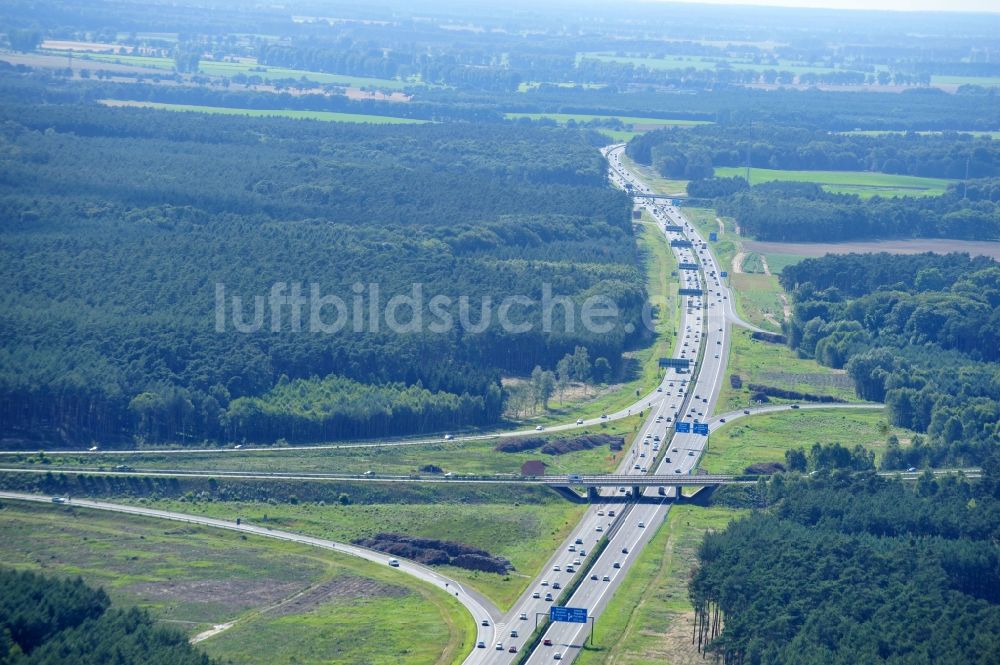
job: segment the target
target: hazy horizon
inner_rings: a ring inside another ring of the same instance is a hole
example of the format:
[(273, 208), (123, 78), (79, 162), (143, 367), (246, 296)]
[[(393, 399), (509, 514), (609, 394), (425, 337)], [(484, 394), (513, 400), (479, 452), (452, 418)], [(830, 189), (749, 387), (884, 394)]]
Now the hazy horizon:
[(927, 11), (940, 12), (1000, 13), (1000, 4), (995, 0), (955, 0), (951, 1), (941, 0), (640, 0), (641, 2), (658, 3), (672, 2), (676, 3), (801, 8), (806, 9), (875, 10), (910, 12), (923, 12)]

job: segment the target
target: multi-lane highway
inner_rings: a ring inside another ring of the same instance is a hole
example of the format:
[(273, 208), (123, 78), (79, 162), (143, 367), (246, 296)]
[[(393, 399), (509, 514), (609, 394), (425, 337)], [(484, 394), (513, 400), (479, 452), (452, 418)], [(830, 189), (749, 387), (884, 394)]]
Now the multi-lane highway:
[[(663, 478), (662, 487), (644, 489), (646, 501), (635, 503), (630, 484), (601, 489), (602, 501), (593, 504), (537, 577), (507, 613), (502, 615), (489, 602), (429, 569), (400, 560), (400, 569), (454, 592), (478, 621), (477, 647), (468, 656), (466, 663), (510, 663), (523, 648), (535, 625), (536, 617), (545, 615), (583, 568), (589, 570), (566, 605), (586, 608), (591, 616), (598, 618), (639, 553), (666, 516), (675, 491), (671, 482), (692, 475), (708, 441), (706, 435), (674, 432), (675, 423), (706, 423), (711, 427), (722, 420), (746, 415), (743, 411), (711, 417), (723, 380), (729, 344), (729, 324), (749, 326), (737, 317), (730, 292), (704, 239), (675, 207), (641, 195), (650, 189), (622, 165), (623, 146), (611, 146), (603, 151), (610, 164), (610, 179), (621, 188), (631, 185), (637, 204), (651, 214), (664, 241), (687, 240), (691, 246), (671, 246), (679, 263), (696, 264), (697, 270), (679, 270), (680, 287), (700, 290), (700, 295), (682, 296), (676, 356), (692, 361), (691, 371), (668, 369), (654, 391), (618, 412), (592, 419), (545, 428), (550, 432), (589, 426), (643, 412), (646, 418), (630, 448), (625, 452), (616, 474)], [(590, 632), (589, 624), (552, 623), (545, 632), (543, 642), (527, 661), (573, 660)], [(76, 504), (208, 524), (225, 528), (237, 528), (232, 522), (77, 500)], [(268, 530), (263, 535), (313, 543), (385, 563), (386, 556), (347, 545)], [(418, 445), (441, 438), (398, 441), (395, 445)], [(598, 554), (593, 551), (602, 538), (608, 538), (608, 546)], [(535, 430), (505, 432), (498, 436), (520, 436)], [(242, 524), (242, 530), (257, 532), (261, 528)], [(497, 438), (496, 433), (463, 438)], [(788, 407), (765, 407), (752, 410), (758, 412)], [(114, 451), (124, 454), (140, 454), (147, 451)], [(343, 446), (309, 446), (310, 450)], [(218, 453), (220, 448), (206, 448), (203, 452)], [(667, 231), (668, 226), (681, 228), (681, 232)]]
[[(665, 241), (689, 239), (692, 247), (671, 247), (679, 263), (698, 263), (698, 271), (680, 271), (681, 287), (702, 290), (702, 296), (682, 297), (677, 357), (692, 360), (692, 372), (668, 369), (653, 394), (630, 408), (644, 410), (647, 418), (616, 472), (625, 475), (662, 475), (666, 487), (671, 479), (693, 473), (706, 442), (705, 435), (673, 433), (675, 422), (707, 422), (721, 384), (728, 347), (726, 300), (730, 300), (728, 289), (718, 276), (718, 268), (696, 230), (673, 207), (639, 197), (636, 202), (652, 214)], [(642, 490), (661, 501), (633, 503), (629, 486), (602, 490), (605, 502), (594, 504), (498, 627), (498, 642), (484, 647), (494, 655), (485, 662), (510, 663), (534, 629), (536, 616), (546, 615), (562, 590), (589, 563), (589, 572), (565, 605), (586, 608), (590, 616), (598, 618), (640, 551), (665, 518), (673, 489), (661, 496), (658, 490)], [(528, 661), (573, 660), (591, 628), (588, 624), (552, 623)], [(624, 189), (627, 183), (637, 195), (650, 190), (621, 164), (622, 145), (603, 150), (609, 162), (611, 181)], [(602, 537), (608, 537), (608, 544), (594, 562), (587, 561)], [(682, 233), (667, 232), (666, 226), (682, 226)]]

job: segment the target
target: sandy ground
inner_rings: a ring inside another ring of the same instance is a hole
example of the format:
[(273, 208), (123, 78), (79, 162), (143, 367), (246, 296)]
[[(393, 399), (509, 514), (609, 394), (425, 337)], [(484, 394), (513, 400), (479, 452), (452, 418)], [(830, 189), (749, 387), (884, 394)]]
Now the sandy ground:
[(742, 250), (737, 252), (734, 256), (732, 260), (732, 264), (731, 268), (733, 274), (738, 274), (742, 273), (742, 264), (746, 254)]
[(743, 240), (745, 250), (761, 253), (789, 254), (810, 257), (818, 257), (826, 254), (865, 253), (886, 252), (896, 254), (913, 254), (927, 252), (941, 253), (964, 252), (974, 256), (986, 256), (1000, 260), (1000, 242), (975, 241), (940, 239), (911, 239), (907, 240), (882, 240), (830, 243), (800, 243), (766, 242)]

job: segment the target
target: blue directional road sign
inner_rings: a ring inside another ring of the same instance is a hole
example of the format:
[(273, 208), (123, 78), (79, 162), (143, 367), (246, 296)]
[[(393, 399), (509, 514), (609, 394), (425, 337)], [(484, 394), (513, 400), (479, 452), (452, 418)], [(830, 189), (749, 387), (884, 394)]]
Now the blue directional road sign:
[(675, 425), (676, 432), (681, 433), (690, 433), (691, 429), (691, 423), (681, 421), (677, 421)]
[(707, 436), (709, 432), (708, 425), (707, 423), (695, 423), (693, 427), (694, 434), (701, 434)]
[(709, 235), (709, 240), (712, 241), (716, 241), (718, 240), (718, 236), (717, 232), (710, 232)]
[(550, 609), (550, 621), (556, 621), (578, 623), (587, 623), (588, 619), (588, 610), (585, 608), (579, 608), (560, 606), (552, 606)]

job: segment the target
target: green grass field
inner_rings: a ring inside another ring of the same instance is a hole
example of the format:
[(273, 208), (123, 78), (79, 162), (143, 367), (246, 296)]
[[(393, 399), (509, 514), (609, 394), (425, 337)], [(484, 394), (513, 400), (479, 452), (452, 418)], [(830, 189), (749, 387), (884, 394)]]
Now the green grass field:
[(781, 332), (781, 323), (784, 319), (783, 304), (780, 297), (783, 292), (776, 276), (762, 274), (730, 273), (729, 282), (735, 291), (737, 313), (746, 321), (766, 330)]
[(796, 264), (808, 257), (800, 255), (777, 253), (766, 253), (765, 256), (772, 274), (780, 274), (785, 267)]
[(576, 662), (582, 665), (613, 663), (624, 665), (651, 665), (655, 663), (690, 664), (705, 662), (691, 643), (693, 612), (688, 596), (687, 585), (691, 571), (697, 562), (697, 550), (706, 531), (721, 531), (732, 521), (744, 513), (725, 508), (678, 505), (671, 508), (666, 521), (640, 555), (597, 623), (595, 646), (584, 646)]
[(436, 589), (383, 566), (307, 546), (209, 528), (77, 508), (52, 507), (4, 500), (0, 512), (0, 560), (5, 566), (39, 571), (50, 575), (81, 576), (88, 584), (104, 587), (117, 605), (146, 607), (156, 619), (191, 636), (219, 623), (235, 621), (233, 627), (198, 644), (210, 655), (242, 663), (268, 665), (275, 663), (315, 664), (332, 662), (459, 663), (475, 641), (475, 622), (455, 600)]
[[(826, 191), (837, 193), (848, 193), (866, 197), (877, 195), (886, 197), (895, 196), (931, 196), (943, 194), (950, 181), (945, 179), (855, 171), (808, 171), (753, 168), (751, 172), (751, 181), (756, 184), (768, 181), (787, 181), (810, 182), (821, 184)], [(745, 173), (744, 167), (717, 167), (714, 174), (719, 177), (742, 177)]]
[(280, 117), (296, 119), (306, 119), (335, 122), (365, 123), (380, 124), (422, 124), (428, 122), (423, 120), (398, 117), (321, 111), (248, 109), (137, 101), (101, 100), (105, 104), (111, 106), (125, 106), (184, 112), (190, 112), (257, 117)]
[(520, 595), (586, 510), (584, 505), (571, 503), (553, 495), (552, 500), (541, 504), (431, 504), (299, 505), (246, 502), (196, 502), (169, 500), (149, 501), (145, 505), (163, 509), (229, 519), (238, 514), (246, 522), (346, 542), (384, 532), (398, 532), (421, 537), (438, 538), (466, 543), (507, 558), (515, 565), (515, 571), (505, 576), (450, 567), (440, 567), (443, 572), (475, 588), (505, 610)]
[[(728, 379), (724, 382), (714, 413), (722, 413), (743, 408), (747, 405), (750, 395), (747, 384), (756, 383), (820, 395), (829, 395), (853, 402), (859, 401), (855, 394), (851, 380), (845, 374), (820, 365), (815, 360), (799, 358), (787, 346), (752, 339), (749, 331), (734, 327), (726, 373)], [(743, 387), (737, 390), (732, 388), (728, 378), (732, 373), (742, 377)], [(774, 399), (778, 403), (789, 401)]]
[(838, 443), (852, 449), (858, 443), (875, 452), (877, 463), (885, 449), (887, 436), (894, 434), (905, 444), (912, 439), (914, 432), (889, 425), (885, 411), (869, 409), (840, 409), (818, 410), (809, 409), (785, 411), (743, 418), (726, 424), (712, 432), (707, 453), (701, 457), (700, 465), (710, 473), (740, 473), (749, 465), (760, 462), (784, 462), (785, 451), (800, 447), (807, 450), (815, 443), (829, 444)]

